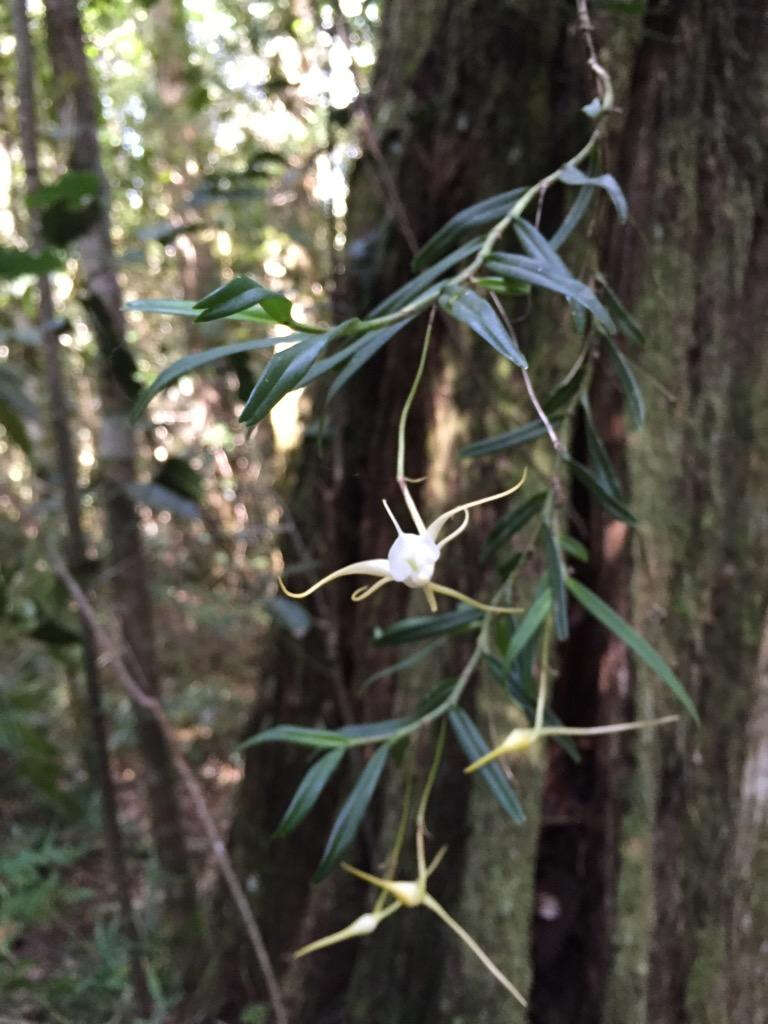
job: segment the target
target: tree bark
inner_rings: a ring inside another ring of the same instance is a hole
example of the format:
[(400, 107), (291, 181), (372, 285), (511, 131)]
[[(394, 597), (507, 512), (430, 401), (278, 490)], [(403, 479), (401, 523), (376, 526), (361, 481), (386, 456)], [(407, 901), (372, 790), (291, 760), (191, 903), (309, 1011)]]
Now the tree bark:
[[(121, 293), (116, 274), (110, 234), (107, 192), (104, 184), (98, 216), (77, 242), (84, 292), (83, 301), (90, 314), (93, 331), (100, 352), (99, 379), (102, 418), (99, 463), (106, 507), (110, 573), (116, 609), (131, 669), (148, 692), (156, 696), (159, 692), (154, 653), (154, 620), (138, 521), (128, 487), (134, 480), (135, 445), (130, 418), (131, 392), (121, 368), (130, 357), (125, 342)], [(188, 860), (172, 765), (165, 741), (155, 722), (141, 708), (136, 708), (138, 735), (146, 769), (148, 802), (154, 840), (163, 875), (170, 926), (176, 941), (189, 943), (190, 931), (198, 928), (194, 882)], [(98, 117), (85, 54), (77, 6), (74, 0), (47, 0), (46, 9), (49, 54), (54, 70), (57, 105), (64, 133), (69, 142), (68, 169), (94, 172), (104, 182), (97, 135)]]

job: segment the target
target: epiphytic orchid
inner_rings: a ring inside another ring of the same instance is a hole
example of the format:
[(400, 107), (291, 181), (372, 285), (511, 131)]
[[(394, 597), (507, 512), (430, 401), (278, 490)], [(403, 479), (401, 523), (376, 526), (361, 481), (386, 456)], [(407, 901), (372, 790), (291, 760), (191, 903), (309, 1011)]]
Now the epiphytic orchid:
[[(375, 558), (354, 562), (342, 567), (322, 578), (304, 591), (294, 592), (288, 590), (281, 578), (279, 584), (284, 594), (295, 599), (304, 599), (334, 579), (349, 575), (362, 575), (376, 577), (376, 582), (359, 587), (350, 595), (353, 601), (358, 602), (366, 599), (390, 582), (399, 582), (412, 589), (421, 589), (432, 613), (437, 611), (436, 594), (447, 596), (487, 612), (496, 613), (514, 613), (514, 608), (485, 604), (451, 587), (432, 581), (435, 567), (444, 547), (462, 533), (468, 525), (470, 509), (489, 502), (500, 500), (514, 493), (524, 484), (526, 472), (513, 487), (502, 492), (461, 504), (443, 513), (426, 526), (404, 479), (399, 480), (405, 502), (417, 532), (407, 532), (402, 529), (385, 499), (383, 504), (394, 525), (397, 535), (389, 550), (386, 558)], [(440, 534), (450, 519), (458, 515), (464, 515), (461, 524), (441, 540)]]

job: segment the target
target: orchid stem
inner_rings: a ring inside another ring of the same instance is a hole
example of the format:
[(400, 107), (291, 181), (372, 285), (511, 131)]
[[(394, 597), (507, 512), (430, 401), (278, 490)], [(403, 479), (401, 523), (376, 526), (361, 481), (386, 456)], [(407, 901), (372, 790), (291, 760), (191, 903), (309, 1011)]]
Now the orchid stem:
[(407, 419), (423, 374), (437, 307), (433, 305), (430, 311), (419, 362), (416, 373), (402, 409), (399, 420), (397, 442), (396, 477), (401, 486), (405, 479), (405, 434)]

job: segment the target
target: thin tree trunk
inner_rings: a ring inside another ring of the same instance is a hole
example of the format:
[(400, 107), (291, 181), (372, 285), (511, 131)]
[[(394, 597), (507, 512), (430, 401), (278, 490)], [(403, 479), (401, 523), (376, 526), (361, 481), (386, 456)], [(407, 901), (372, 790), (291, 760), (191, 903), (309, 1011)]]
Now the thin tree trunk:
[[(85, 287), (85, 300), (100, 353), (99, 381), (102, 422), (99, 462), (106, 506), (110, 573), (116, 608), (132, 669), (150, 694), (159, 693), (154, 651), (154, 622), (138, 520), (127, 487), (133, 482), (135, 447), (130, 417), (131, 395), (117, 369), (126, 354), (121, 292), (116, 277), (110, 232), (105, 182), (98, 219), (76, 240)], [(172, 765), (165, 741), (156, 723), (140, 708), (136, 708), (139, 740), (146, 767), (148, 799), (154, 839), (162, 871), (171, 928), (178, 942), (188, 941), (198, 925), (194, 882), (189, 866)], [(75, 0), (46, 0), (46, 17), (49, 49), (61, 122), (70, 144), (68, 162), (70, 170), (94, 172), (104, 181), (98, 144), (96, 106), (83, 47), (82, 32)]]
[[(100, 792), (105, 844), (118, 903), (122, 930), (127, 942), (131, 976), (138, 1012), (143, 1017), (149, 1017), (153, 1006), (141, 958), (141, 945), (131, 903), (131, 890), (118, 817), (115, 790), (111, 776), (101, 683), (97, 666), (95, 642), (88, 620), (81, 613), (82, 652), (87, 694), (87, 709), (94, 755), (96, 780)], [(82, 579), (87, 566), (85, 542), (82, 530), (76, 467), (68, 418), (68, 406), (50, 282), (46, 274), (39, 277), (40, 315), (45, 356), (47, 387), (52, 431), (61, 483), (68, 538), (68, 561), (73, 573)], [(40, 186), (38, 166), (38, 136), (32, 51), (25, 0), (14, 0), (12, 10), (13, 24), (17, 47), (19, 115), (21, 143), (26, 173), (27, 190), (30, 195)], [(31, 211), (30, 218), (33, 247), (41, 243), (40, 228), (35, 212)]]

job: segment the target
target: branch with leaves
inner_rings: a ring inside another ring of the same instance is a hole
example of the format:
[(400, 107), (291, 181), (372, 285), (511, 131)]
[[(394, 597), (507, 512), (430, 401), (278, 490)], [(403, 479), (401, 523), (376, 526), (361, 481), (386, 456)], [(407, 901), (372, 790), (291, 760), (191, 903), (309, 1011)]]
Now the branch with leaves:
[[(597, 274), (592, 284), (576, 277), (560, 253), (585, 217), (597, 192), (607, 196), (622, 223), (628, 216), (627, 200), (613, 175), (599, 171), (599, 143), (614, 100), (610, 77), (597, 59), (586, 3), (579, 0), (577, 10), (598, 95), (582, 109), (593, 126), (578, 153), (529, 187), (516, 188), (475, 203), (451, 218), (413, 257), (413, 278), (364, 316), (331, 326), (299, 324), (293, 319), (290, 300), (246, 277), (237, 277), (195, 303), (157, 300), (132, 303), (134, 310), (196, 317), (198, 321), (226, 319), (291, 327), (290, 345), (268, 359), (239, 417), (252, 430), (288, 392), (327, 377), (326, 403), (331, 401), (373, 357), (419, 315), (429, 315), (417, 373), (402, 409), (396, 442), (395, 478), (415, 531), (404, 530), (386, 502), (397, 535), (387, 555), (352, 563), (328, 574), (304, 591), (283, 593), (299, 600), (348, 575), (368, 575), (375, 580), (353, 591), (352, 601), (366, 600), (394, 581), (423, 592), (430, 614), (401, 620), (374, 635), (377, 645), (425, 644), (361, 684), (396, 674), (430, 658), (438, 645), (453, 637), (474, 634), (475, 643), (460, 673), (428, 691), (410, 714), (399, 718), (326, 729), (282, 724), (248, 738), (243, 748), (277, 741), (305, 746), (319, 753), (301, 781), (274, 835), (287, 836), (308, 816), (348, 752), (362, 746), (373, 752), (338, 810), (314, 879), (321, 880), (340, 864), (355, 839), (394, 748), (436, 724), (441, 740), (449, 723), (468, 761), (467, 772), (479, 774), (507, 815), (517, 824), (524, 822), (523, 804), (498, 761), (551, 739), (578, 762), (577, 739), (672, 724), (678, 715), (574, 728), (560, 721), (550, 704), (552, 646), (569, 638), (572, 600), (622, 642), (655, 673), (694, 721), (698, 714), (683, 685), (659, 652), (571, 571), (571, 563), (589, 561), (587, 548), (562, 527), (563, 474), (585, 487), (609, 515), (632, 526), (636, 524), (592, 415), (589, 396), (595, 358), (610, 358), (623, 389), (632, 426), (641, 427), (646, 410), (632, 361), (619, 343), (619, 336), (640, 347), (643, 333), (603, 276)], [(427, 360), (437, 310), (462, 325), (520, 371), (535, 417), (503, 434), (474, 441), (459, 453), (466, 458), (488, 457), (548, 438), (553, 454), (552, 472), (541, 489), (522, 491), (526, 476), (505, 492), (458, 505), (427, 525), (409, 490), (405, 456), (405, 424)], [(540, 399), (504, 301), (530, 296), (535, 288), (558, 295), (567, 303), (578, 351), (569, 371), (551, 392)], [(373, 930), (401, 906), (427, 906), (454, 930), (510, 992), (523, 999), (478, 946), (427, 892), (427, 878), (437, 864), (427, 866), (424, 845), (424, 798), (414, 825), (419, 878), (413, 882), (392, 881), (408, 822), (409, 784), (406, 779), (403, 816), (387, 879), (345, 867), (391, 897), (341, 931), (302, 948), (300, 955)], [(519, 489), (522, 493), (491, 529), (480, 550), (483, 562), (499, 559), (502, 583), (489, 603), (432, 580), (443, 547), (465, 529), (474, 505), (511, 498)], [(525, 721), (492, 749), (462, 704), (467, 688), (484, 667)], [(176, 379), (230, 355), (271, 347), (276, 340), (262, 337), (189, 355), (165, 369), (137, 400), (134, 414), (141, 415), (155, 396)], [(576, 191), (560, 224), (548, 238), (525, 214), (536, 202), (538, 209), (555, 186)], [(587, 461), (575, 458), (570, 441), (577, 415), (586, 441)], [(539, 562), (536, 584), (525, 588), (520, 569)], [(436, 595), (454, 598), (457, 608), (439, 614)], [(462, 516), (459, 526), (441, 540), (441, 532), (453, 515)], [(525, 530), (524, 548), (510, 555), (509, 546)], [(429, 792), (439, 767), (439, 753), (424, 789)]]

